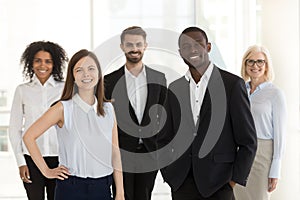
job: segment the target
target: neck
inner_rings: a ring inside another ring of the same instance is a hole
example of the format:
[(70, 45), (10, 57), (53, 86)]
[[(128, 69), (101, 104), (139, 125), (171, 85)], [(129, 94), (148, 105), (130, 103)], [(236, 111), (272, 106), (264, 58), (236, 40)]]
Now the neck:
[(86, 90), (82, 91), (78, 91), (79, 96), (80, 96), (83, 101), (90, 105), (93, 105), (95, 102), (94, 93), (93, 89), (92, 91), (90, 90)]
[(197, 83), (200, 81), (200, 80), (203, 74), (201, 74), (198, 70), (193, 67), (190, 67), (189, 69), (192, 77), (196, 84)]
[(253, 93), (257, 87), (259, 85), (264, 82), (266, 81), (262, 78), (251, 78), (250, 85), (250, 89), (251, 87), (250, 93)]
[(196, 84), (197, 83), (201, 80), (201, 78), (207, 69), (210, 63), (210, 61), (207, 65), (198, 67), (196, 68), (192, 66), (189, 67), (189, 69), (193, 78)]
[(139, 76), (137, 75), (142, 71), (143, 67), (143, 63), (142, 62), (136, 63), (131, 63), (127, 62), (126, 65), (125, 65), (128, 71), (135, 76)]

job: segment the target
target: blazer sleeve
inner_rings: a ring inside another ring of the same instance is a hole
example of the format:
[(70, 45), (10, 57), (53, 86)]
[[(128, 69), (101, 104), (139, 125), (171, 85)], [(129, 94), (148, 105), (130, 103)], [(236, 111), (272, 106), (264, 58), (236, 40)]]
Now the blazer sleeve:
[(236, 158), (234, 164), (232, 180), (236, 182), (241, 185), (246, 186), (248, 176), (256, 153), (257, 145), (257, 139), (255, 127), (253, 118), (250, 109), (250, 105), (244, 81), (242, 79), (238, 79), (238, 81), (234, 84), (230, 98), (230, 104), (229, 106), (233, 131), (234, 139), (238, 147)]

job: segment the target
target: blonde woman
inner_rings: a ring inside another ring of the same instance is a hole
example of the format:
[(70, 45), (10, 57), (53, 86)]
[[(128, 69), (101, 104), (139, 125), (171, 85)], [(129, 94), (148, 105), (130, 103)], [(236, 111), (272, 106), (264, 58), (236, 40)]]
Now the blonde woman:
[(237, 200), (270, 200), (271, 192), (275, 190), (280, 177), (281, 165), (285, 144), (285, 133), (287, 117), (286, 104), (285, 98), (282, 91), (272, 83), (274, 77), (273, 68), (269, 51), (264, 46), (253, 45), (255, 46), (250, 46), (243, 56), (241, 72), (242, 77), (246, 82), (246, 86), (251, 106), (251, 110), (255, 123), (258, 141), (258, 146), (256, 155), (249, 177), (247, 185), (245, 188), (238, 186), (234, 188), (235, 195)]

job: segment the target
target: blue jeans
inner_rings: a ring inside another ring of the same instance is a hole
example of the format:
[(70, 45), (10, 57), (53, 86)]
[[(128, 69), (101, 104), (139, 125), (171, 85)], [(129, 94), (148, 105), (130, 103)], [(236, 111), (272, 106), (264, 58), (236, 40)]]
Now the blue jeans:
[(55, 200), (112, 200), (111, 186), (112, 182), (112, 175), (109, 175), (104, 177), (98, 178), (82, 178), (74, 176), (69, 176), (69, 178), (62, 181), (63, 180), (57, 180), (56, 184), (55, 195)]

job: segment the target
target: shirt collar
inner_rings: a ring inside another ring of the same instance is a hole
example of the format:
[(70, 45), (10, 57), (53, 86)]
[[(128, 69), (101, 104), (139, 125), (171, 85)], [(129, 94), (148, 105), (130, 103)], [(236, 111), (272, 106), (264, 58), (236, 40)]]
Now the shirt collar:
[[(124, 69), (126, 77), (131, 76), (129, 77), (137, 78), (127, 69), (126, 65), (124, 66), (125, 70)], [(143, 63), (142, 70), (139, 74), (138, 76), (141, 74), (145, 76), (146, 78), (146, 69), (144, 65)]]
[[(267, 82), (264, 82), (260, 84), (256, 87), (256, 90), (260, 90), (264, 88), (270, 84), (272, 82), (265, 81)], [(251, 88), (250, 82), (252, 81), (248, 81), (246, 84), (247, 91), (248, 90), (252, 89)]]
[(97, 99), (95, 96), (95, 101), (93, 105), (90, 105), (83, 101), (79, 95), (77, 92), (73, 97), (73, 101), (85, 112), (88, 113), (89, 111), (93, 109), (97, 114), (97, 106), (98, 104)]
[[(208, 81), (212, 73), (213, 69), (213, 64), (211, 61), (208, 67), (201, 78), (201, 80), (203, 79), (204, 81)], [(188, 81), (193, 80), (190, 70), (188, 70), (185, 75), (186, 80)]]
[[(56, 81), (54, 79), (52, 75), (51, 75), (45, 83), (44, 85), (46, 86), (49, 85), (54, 86), (56, 85)], [(34, 73), (31, 83), (33, 85), (37, 85), (35, 84), (39, 85), (42, 85), (38, 78), (37, 78), (35, 74)]]

